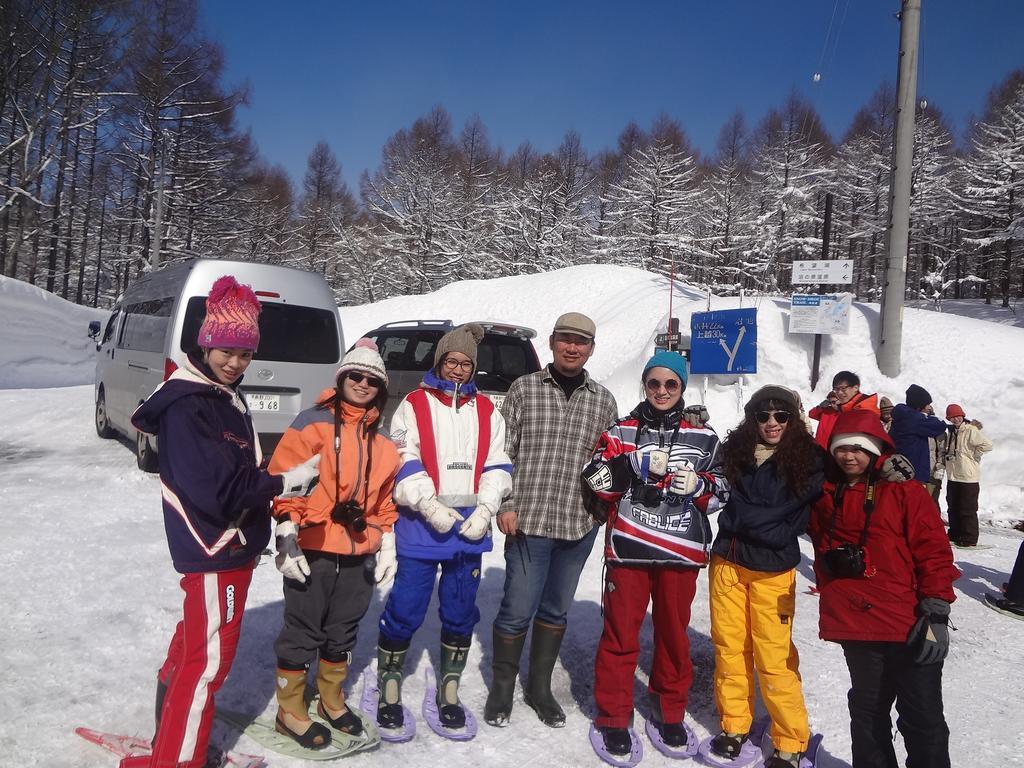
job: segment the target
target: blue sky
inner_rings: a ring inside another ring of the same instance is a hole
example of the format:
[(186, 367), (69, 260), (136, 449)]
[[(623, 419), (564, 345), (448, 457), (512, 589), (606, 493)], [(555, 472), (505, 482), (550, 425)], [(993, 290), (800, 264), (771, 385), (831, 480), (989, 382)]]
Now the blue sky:
[[(742, 110), (751, 126), (796, 88), (811, 100), (838, 141), (854, 115), (884, 79), (895, 83), (898, 39), (898, 0), (654, 0), (646, 1), (433, 0), (378, 2), (306, 0), (291, 4), (268, 0), (202, 0), (202, 28), (225, 47), (228, 84), (249, 83), (252, 103), (238, 114), (241, 127), (250, 129), (265, 159), (288, 169), (298, 189), (308, 155), (317, 141), (326, 140), (342, 163), (345, 179), (356, 192), (361, 171), (376, 169), (385, 139), (440, 103), (451, 113), (456, 134), (468, 116), (478, 113), (488, 128), (492, 143), (510, 152), (525, 140), (542, 152), (556, 149), (568, 129), (576, 129), (590, 153), (611, 146), (630, 119), (645, 127), (662, 111), (679, 120), (699, 151), (712, 155), (721, 125), (735, 110)], [(989, 90), (1014, 68), (1024, 67), (1024, 3), (1017, 0), (923, 0), (919, 94), (944, 111), (960, 136), (971, 113), (980, 113)]]

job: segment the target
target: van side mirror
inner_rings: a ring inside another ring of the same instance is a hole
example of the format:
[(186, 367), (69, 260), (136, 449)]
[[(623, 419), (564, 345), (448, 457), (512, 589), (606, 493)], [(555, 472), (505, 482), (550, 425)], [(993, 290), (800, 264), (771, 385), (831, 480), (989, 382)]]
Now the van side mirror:
[(101, 328), (101, 324), (99, 320), (89, 321), (88, 330), (88, 337), (96, 341), (98, 338)]

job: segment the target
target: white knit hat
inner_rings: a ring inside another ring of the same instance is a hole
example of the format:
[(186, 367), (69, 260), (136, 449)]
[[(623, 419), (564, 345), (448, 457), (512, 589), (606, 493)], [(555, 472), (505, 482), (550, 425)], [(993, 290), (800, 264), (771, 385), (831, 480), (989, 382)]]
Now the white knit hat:
[(371, 339), (363, 337), (359, 340), (345, 356), (336, 374), (336, 381), (340, 380), (342, 375), (350, 371), (359, 371), (378, 378), (388, 385), (388, 377), (383, 360), (379, 353), (376, 343)]
[(876, 456), (881, 456), (883, 452), (883, 445), (882, 441), (870, 435), (863, 433), (848, 433), (832, 436), (830, 440), (830, 452), (834, 454), (837, 449), (844, 446), (857, 447)]

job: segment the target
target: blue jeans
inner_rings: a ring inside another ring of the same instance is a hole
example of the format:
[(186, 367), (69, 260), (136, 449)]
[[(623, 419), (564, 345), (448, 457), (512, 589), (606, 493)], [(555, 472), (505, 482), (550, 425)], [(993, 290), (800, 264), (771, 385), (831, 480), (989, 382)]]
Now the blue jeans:
[(443, 633), (460, 637), (469, 637), (480, 618), (480, 612), (476, 605), (476, 596), (479, 588), (482, 555), (461, 553), (448, 560), (425, 560), (399, 555), (395, 581), (380, 619), (379, 628), (381, 636), (390, 641), (409, 641), (424, 621), (433, 591), (438, 564), (442, 570), (438, 590), (440, 615)]
[(580, 540), (563, 540), (537, 536), (520, 535), (506, 538), (504, 554), (506, 562), (504, 596), (493, 626), (501, 634), (513, 636), (525, 633), (533, 619), (555, 626), (565, 626), (568, 612), (573, 602), (579, 579), (587, 559), (593, 548), (600, 527), (596, 526)]

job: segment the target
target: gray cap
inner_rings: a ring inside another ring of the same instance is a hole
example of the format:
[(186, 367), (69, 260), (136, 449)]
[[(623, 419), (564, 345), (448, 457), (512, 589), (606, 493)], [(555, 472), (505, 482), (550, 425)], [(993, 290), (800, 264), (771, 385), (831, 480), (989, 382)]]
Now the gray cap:
[(560, 316), (556, 321), (554, 325), (553, 332), (571, 333), (580, 335), (592, 340), (596, 337), (596, 326), (593, 320), (581, 313), (575, 312), (569, 312)]

